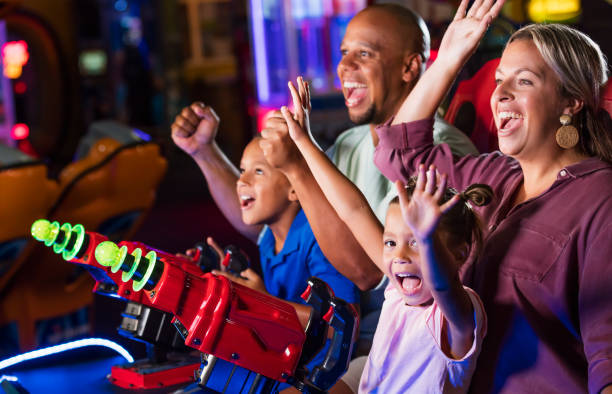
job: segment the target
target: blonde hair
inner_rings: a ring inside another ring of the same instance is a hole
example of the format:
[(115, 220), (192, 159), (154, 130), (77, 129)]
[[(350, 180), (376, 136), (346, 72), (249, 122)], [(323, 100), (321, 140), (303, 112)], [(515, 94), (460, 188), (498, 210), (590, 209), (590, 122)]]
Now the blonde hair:
[(580, 140), (579, 147), (582, 152), (590, 156), (595, 156), (608, 162), (612, 162), (612, 136), (610, 128), (610, 118), (607, 112), (600, 107), (600, 98), (602, 90), (608, 79), (607, 68), (607, 61), (598, 44), (585, 34), (568, 26), (559, 24), (532, 24), (524, 27), (515, 32), (508, 41), (508, 45), (514, 41), (522, 39), (532, 40), (544, 60), (557, 76), (560, 82), (560, 93), (562, 97), (578, 100), (584, 102), (583, 109), (579, 112), (575, 123), (579, 126), (580, 134)]

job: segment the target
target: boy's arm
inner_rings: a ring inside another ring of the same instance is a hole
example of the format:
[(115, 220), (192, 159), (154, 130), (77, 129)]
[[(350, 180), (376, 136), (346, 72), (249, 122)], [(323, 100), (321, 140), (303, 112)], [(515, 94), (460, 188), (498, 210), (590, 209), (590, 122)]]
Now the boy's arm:
[[(256, 272), (250, 268), (248, 268), (240, 273), (240, 277), (224, 271), (216, 270), (212, 270), (212, 274), (224, 276), (234, 282), (265, 294), (271, 296), (268, 292), (261, 277)], [(273, 296), (274, 297), (282, 301), (292, 305), (295, 309), (301, 325), (305, 329), (308, 323), (312, 309), (312, 307), (294, 302), (289, 301)]]
[(446, 187), (446, 176), (442, 176), (437, 186), (435, 168), (431, 166), (426, 176), (425, 167), (419, 165), (417, 184), (411, 198), (401, 182), (396, 182), (402, 215), (417, 242), (420, 258), (420, 266), (423, 279), (429, 288), (435, 301), (448, 324), (449, 350), (451, 356), (456, 359), (462, 358), (472, 346), (474, 329), (474, 311), (472, 303), (466, 290), (462, 286), (458, 273), (458, 258), (450, 253), (458, 253), (460, 249), (450, 251), (437, 230), (439, 221), (442, 215), (460, 201), (457, 195), (443, 205), (438, 205)]
[(219, 123), (219, 118), (212, 108), (200, 102), (195, 102), (191, 106), (184, 108), (176, 118), (171, 127), (173, 139), (176, 145), (192, 157), (204, 175), (215, 203), (235, 229), (248, 238), (255, 242), (262, 227), (255, 225), (246, 225), (242, 220), (240, 206), (236, 191), (236, 185), (239, 175), (239, 171), (224, 154), (215, 141)]
[(457, 74), (477, 47), (492, 20), (497, 16), (505, 0), (475, 2), (474, 6), (466, 12), (468, 0), (462, 0), (454, 19), (444, 35), (439, 49), (437, 58), (419, 80), (409, 95), (402, 104), (392, 123), (394, 125), (432, 117), (454, 80)]

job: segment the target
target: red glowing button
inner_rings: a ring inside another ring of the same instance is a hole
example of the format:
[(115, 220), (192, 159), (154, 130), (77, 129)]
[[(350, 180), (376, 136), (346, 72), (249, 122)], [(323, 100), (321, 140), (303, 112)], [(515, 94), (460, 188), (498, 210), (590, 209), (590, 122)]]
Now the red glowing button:
[(14, 86), (14, 90), (16, 94), (23, 94), (26, 92), (27, 88), (27, 87), (26, 83), (22, 81), (17, 81)]
[(29, 135), (29, 128), (26, 124), (20, 123), (16, 123), (13, 127), (11, 131), (11, 137), (15, 140), (22, 140), (26, 139)]

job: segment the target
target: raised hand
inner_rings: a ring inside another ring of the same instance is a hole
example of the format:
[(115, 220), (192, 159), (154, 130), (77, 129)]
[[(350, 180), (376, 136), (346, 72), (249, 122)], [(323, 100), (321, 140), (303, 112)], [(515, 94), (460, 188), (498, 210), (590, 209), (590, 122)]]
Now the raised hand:
[(290, 128), (289, 130), (291, 138), (295, 141), (305, 137), (310, 138), (310, 130), (309, 115), (311, 110), (310, 93), (309, 84), (303, 80), (303, 79), (300, 75), (297, 79), (298, 90), (289, 80), (288, 85), (292, 99), (294, 110), (293, 119), (299, 124), (300, 128)]
[(302, 76), (297, 78), (298, 89), (295, 88), (292, 82), (288, 82), (288, 86), (292, 97), (294, 112), (292, 113), (285, 107), (281, 107), (281, 113), (288, 127), (288, 131), (291, 138), (298, 145), (305, 142), (312, 142), (318, 149), (318, 146), (312, 137), (310, 130), (309, 114), (311, 110), (310, 95), (309, 86), (307, 82), (303, 81)]
[(476, 49), (481, 39), (492, 21), (499, 13), (505, 1), (506, 0), (475, 0), (469, 10), (467, 10), (468, 0), (462, 0), (460, 5), (452, 22), (449, 26), (442, 39), (436, 61), (441, 61), (460, 62), (462, 65)]
[(212, 108), (203, 104), (202, 102), (195, 102), (189, 106), (183, 109), (180, 114), (176, 116), (171, 128), (173, 141), (181, 149), (191, 156), (198, 154), (204, 145), (210, 145), (215, 139), (220, 121), (218, 116)]
[(440, 220), (441, 216), (459, 201), (459, 196), (455, 196), (444, 204), (440, 205), (440, 202), (446, 188), (446, 175), (438, 176), (435, 166), (431, 165), (427, 172), (425, 167), (422, 163), (419, 167), (417, 181), (415, 188), (411, 197), (409, 197), (406, 188), (398, 181), (396, 182), (402, 215), (405, 222), (410, 228), (416, 240), (421, 242), (432, 237)]

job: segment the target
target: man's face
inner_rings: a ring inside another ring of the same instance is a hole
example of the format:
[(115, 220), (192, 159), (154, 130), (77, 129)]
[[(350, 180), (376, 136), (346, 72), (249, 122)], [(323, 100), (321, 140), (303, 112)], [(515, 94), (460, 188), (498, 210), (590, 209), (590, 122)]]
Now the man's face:
[(347, 28), (341, 47), (342, 58), (337, 69), (338, 75), (342, 85), (342, 90), (351, 121), (357, 124), (381, 124), (395, 113), (408, 93), (406, 81), (403, 81), (405, 49), (403, 44), (407, 39), (398, 32), (396, 21), (384, 12), (370, 9), (363, 11), (353, 18)]

